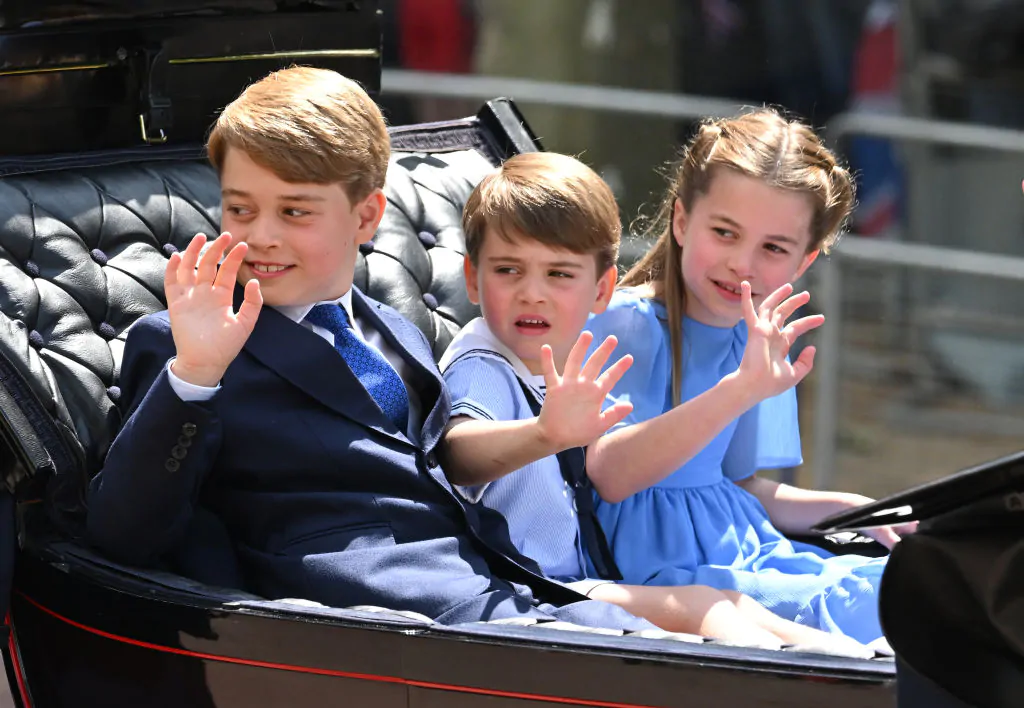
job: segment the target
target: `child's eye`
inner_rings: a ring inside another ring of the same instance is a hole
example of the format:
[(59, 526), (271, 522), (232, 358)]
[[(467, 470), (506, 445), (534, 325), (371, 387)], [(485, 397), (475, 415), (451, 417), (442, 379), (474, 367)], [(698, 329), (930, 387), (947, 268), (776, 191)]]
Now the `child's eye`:
[(495, 268), (495, 272), (499, 274), (505, 274), (512, 275), (518, 273), (518, 269), (514, 267), (510, 266), (499, 266)]
[(783, 255), (788, 254), (789, 251), (782, 247), (776, 244), (770, 243), (765, 245), (765, 249), (773, 253)]
[(735, 232), (727, 228), (721, 227), (713, 227), (713, 231), (720, 236), (724, 238), (730, 239), (735, 238), (736, 235)]
[(252, 212), (251, 210), (245, 207), (237, 205), (229, 205), (225, 210), (231, 214), (237, 217), (244, 216), (251, 214)]
[(574, 277), (574, 275), (570, 273), (563, 271), (559, 271), (555, 270), (549, 272), (549, 276), (557, 278), (568, 278), (570, 279)]
[(283, 208), (283, 213), (287, 216), (295, 218), (300, 218), (308, 215), (312, 213), (309, 211), (296, 208)]

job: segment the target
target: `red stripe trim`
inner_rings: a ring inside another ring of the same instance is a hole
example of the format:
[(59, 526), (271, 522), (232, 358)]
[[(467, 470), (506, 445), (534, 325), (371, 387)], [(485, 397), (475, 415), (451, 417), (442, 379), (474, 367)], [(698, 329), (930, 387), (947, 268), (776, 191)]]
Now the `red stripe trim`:
[(24, 708), (32, 708), (32, 704), (29, 698), (24, 676), (20, 662), (18, 649), (13, 625), (9, 610), (4, 619), (4, 623), (8, 629), (8, 651), (11, 658), (13, 672), (15, 675), (20, 696)]
[[(216, 655), (160, 645), (120, 636), (79, 623), (48, 608), (18, 590), (18, 595), (31, 605), (62, 622), (95, 635), (123, 643), (162, 652), (219, 662), (272, 669), (394, 684), (415, 687), (534, 701), (542, 701), (595, 708), (653, 708), (645, 705), (582, 699), (498, 690), (423, 681), (395, 677), (299, 666)], [(24, 696), (24, 687), (20, 687)]]

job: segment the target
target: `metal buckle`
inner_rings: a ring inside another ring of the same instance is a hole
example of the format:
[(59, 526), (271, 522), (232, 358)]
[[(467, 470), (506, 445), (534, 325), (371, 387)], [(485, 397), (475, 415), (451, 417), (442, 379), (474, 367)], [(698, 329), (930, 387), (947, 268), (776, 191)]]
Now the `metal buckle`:
[(143, 142), (153, 145), (166, 143), (168, 138), (163, 129), (158, 129), (159, 137), (154, 137), (149, 135), (147, 129), (145, 118), (144, 114), (139, 114), (139, 120), (141, 135)]

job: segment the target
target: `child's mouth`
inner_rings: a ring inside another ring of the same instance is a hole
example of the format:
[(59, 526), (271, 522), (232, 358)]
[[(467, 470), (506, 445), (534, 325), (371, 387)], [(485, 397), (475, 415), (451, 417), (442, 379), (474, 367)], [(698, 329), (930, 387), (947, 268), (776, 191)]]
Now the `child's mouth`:
[(742, 294), (741, 289), (739, 284), (732, 284), (711, 279), (711, 281), (716, 288), (719, 294), (726, 300), (738, 302), (741, 300)]
[(279, 277), (291, 270), (292, 266), (288, 265), (249, 262), (248, 266), (256, 278), (261, 280)]
[(550, 329), (550, 325), (545, 319), (538, 317), (530, 316), (518, 318), (515, 322), (515, 328), (519, 333), (527, 335), (537, 335), (546, 333)]

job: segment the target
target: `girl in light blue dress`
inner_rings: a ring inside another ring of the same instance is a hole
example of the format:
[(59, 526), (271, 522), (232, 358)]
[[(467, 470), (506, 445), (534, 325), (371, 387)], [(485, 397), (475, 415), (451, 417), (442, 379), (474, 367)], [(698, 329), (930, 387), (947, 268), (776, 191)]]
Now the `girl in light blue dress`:
[[(769, 355), (763, 346), (747, 347), (748, 332), (743, 307), (747, 289), (761, 308), (771, 305), (769, 295), (798, 278), (838, 235), (853, 205), (853, 180), (811, 130), (768, 109), (729, 119), (706, 122), (685, 150), (661, 210), (661, 231), (656, 245), (624, 278), (608, 309), (588, 323), (597, 343), (614, 334), (620, 343), (616, 354), (632, 354), (634, 362), (612, 393), (633, 403), (635, 423), (650, 420), (683, 403), (711, 394), (725, 401), (738, 372)], [(625, 582), (652, 585), (704, 585), (748, 594), (782, 617), (869, 643), (881, 637), (876, 597), (885, 559), (832, 555), (813, 546), (789, 541), (785, 534), (800, 534), (829, 514), (871, 501), (861, 495), (800, 489), (758, 477), (756, 470), (796, 465), (802, 462), (795, 391), (791, 389), (760, 402), (724, 427), (711, 444), (653, 484), (628, 486), (643, 475), (622, 475), (627, 490), (618, 499), (597, 499), (597, 510)], [(791, 365), (799, 380), (813, 367), (814, 347), (806, 347)], [(911, 527), (870, 529), (869, 534), (890, 547)], [(746, 317), (746, 321), (782, 328), (790, 345), (798, 335), (784, 320), (768, 324), (759, 318)]]

